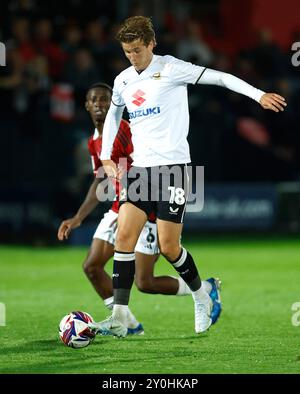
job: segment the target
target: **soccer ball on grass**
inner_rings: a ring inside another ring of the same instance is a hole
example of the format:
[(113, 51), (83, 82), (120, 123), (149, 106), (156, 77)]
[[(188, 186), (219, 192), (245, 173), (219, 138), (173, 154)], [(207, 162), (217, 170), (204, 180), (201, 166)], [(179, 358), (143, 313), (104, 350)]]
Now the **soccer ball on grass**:
[(89, 314), (85, 312), (79, 311), (74, 311), (63, 317), (59, 325), (59, 334), (62, 341), (65, 345), (74, 348), (82, 348), (88, 346), (92, 342), (95, 337), (95, 333), (92, 332), (88, 326), (88, 323), (94, 322), (93, 318)]

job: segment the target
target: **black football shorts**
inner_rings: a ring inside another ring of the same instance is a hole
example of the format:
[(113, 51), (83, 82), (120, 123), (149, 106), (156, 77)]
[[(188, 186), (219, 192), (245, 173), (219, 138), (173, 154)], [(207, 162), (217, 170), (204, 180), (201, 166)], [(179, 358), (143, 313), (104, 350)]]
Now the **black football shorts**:
[(189, 181), (187, 168), (187, 164), (175, 164), (170, 165), (151, 167), (132, 167), (121, 181), (120, 201), (120, 205), (126, 202), (129, 202), (141, 209), (149, 216), (153, 211), (159, 219), (176, 223), (183, 223), (189, 191)]

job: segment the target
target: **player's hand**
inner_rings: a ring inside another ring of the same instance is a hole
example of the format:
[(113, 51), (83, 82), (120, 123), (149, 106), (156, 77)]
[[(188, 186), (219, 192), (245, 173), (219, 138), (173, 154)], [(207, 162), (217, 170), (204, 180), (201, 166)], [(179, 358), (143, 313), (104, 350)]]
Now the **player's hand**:
[(102, 160), (102, 164), (105, 171), (108, 177), (113, 179), (120, 180), (122, 176), (123, 172), (122, 170), (117, 168), (116, 164), (111, 160)]
[(72, 217), (74, 218), (68, 219), (63, 221), (60, 226), (58, 231), (58, 235), (57, 235), (59, 240), (62, 241), (65, 239), (69, 239), (68, 238), (72, 230), (80, 226), (81, 225), (81, 221), (76, 217)]
[(265, 109), (268, 109), (276, 112), (283, 111), (285, 106), (286, 108), (287, 104), (285, 101), (285, 98), (277, 94), (273, 93), (266, 93), (261, 97), (260, 102), (261, 106)]

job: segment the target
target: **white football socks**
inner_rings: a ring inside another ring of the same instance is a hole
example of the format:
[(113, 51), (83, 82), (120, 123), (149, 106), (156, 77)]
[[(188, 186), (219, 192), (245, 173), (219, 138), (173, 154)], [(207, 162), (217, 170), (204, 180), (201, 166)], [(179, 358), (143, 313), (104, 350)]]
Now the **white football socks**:
[[(173, 277), (173, 278), (178, 280), (178, 290), (176, 294), (177, 296), (181, 296), (190, 295), (192, 292), (184, 280), (180, 277), (171, 276)], [(201, 288), (203, 288), (209, 295), (212, 289), (212, 285), (207, 281), (206, 280), (202, 280), (202, 284)]]
[(123, 323), (126, 327), (131, 328), (136, 328), (139, 324), (135, 317), (127, 305), (115, 305), (114, 307), (114, 298), (113, 296), (103, 300), (105, 305), (107, 309), (112, 310), (113, 310), (113, 317)]
[(211, 283), (205, 280), (202, 280), (202, 284), (201, 288), (202, 286), (204, 290), (205, 290), (209, 295), (212, 289), (212, 287)]
[(112, 296), (110, 297), (103, 300), (103, 301), (107, 309), (112, 310), (113, 308), (114, 301), (114, 297)]
[(127, 305), (119, 305), (115, 304), (113, 308), (113, 317), (125, 325), (126, 327), (131, 328), (135, 328), (137, 327), (139, 323), (134, 316)]
[(127, 325), (128, 306), (129, 305), (125, 305), (115, 304), (114, 303), (112, 316), (116, 319), (118, 320), (125, 325)]
[(195, 302), (200, 302), (201, 304), (205, 304), (205, 305), (213, 303), (210, 297), (206, 291), (205, 291), (202, 286), (199, 290), (192, 292), (192, 295)]
[(127, 320), (127, 327), (130, 328), (136, 328), (139, 324), (139, 322), (138, 322), (133, 314), (129, 308), (128, 307)]
[(184, 280), (180, 277), (174, 277), (173, 275), (173, 278), (178, 280), (178, 290), (176, 294), (178, 296), (183, 296), (192, 294), (190, 289)]

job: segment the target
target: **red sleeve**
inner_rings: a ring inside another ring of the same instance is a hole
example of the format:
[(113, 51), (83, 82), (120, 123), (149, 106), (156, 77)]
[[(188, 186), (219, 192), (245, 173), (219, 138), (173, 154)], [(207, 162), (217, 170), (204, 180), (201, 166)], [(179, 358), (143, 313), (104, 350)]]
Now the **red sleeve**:
[(120, 124), (120, 127), (113, 146), (112, 159), (114, 162), (118, 163), (120, 158), (127, 158), (128, 160), (128, 165), (127, 167), (129, 168), (132, 162), (131, 154), (133, 151), (133, 147), (131, 139), (131, 133), (130, 128), (128, 122), (122, 120)]
[(88, 140), (88, 145), (87, 143), (88, 149), (88, 150), (90, 154), (91, 155), (95, 154), (94, 150), (93, 141), (93, 136), (90, 136)]
[(99, 168), (102, 164), (99, 158), (96, 148), (95, 143), (95, 139), (94, 141), (93, 136), (91, 136), (88, 141), (88, 149), (90, 154), (92, 165), (92, 169), (95, 177)]
[(127, 121), (123, 120), (122, 121), (120, 125), (120, 128), (119, 132), (122, 137), (123, 142), (122, 146), (124, 153), (124, 155), (129, 156), (133, 152), (132, 137), (132, 136), (129, 124)]

